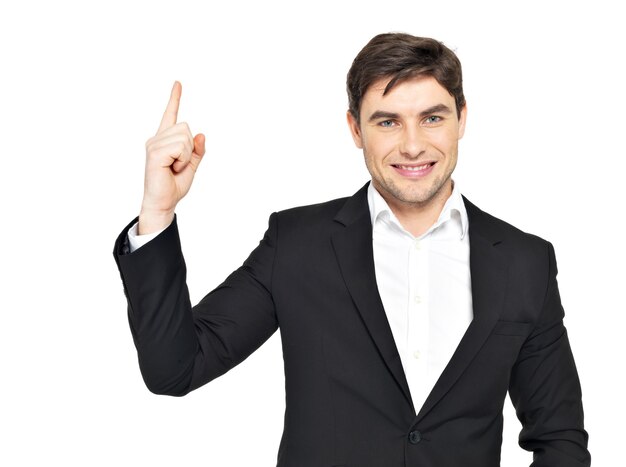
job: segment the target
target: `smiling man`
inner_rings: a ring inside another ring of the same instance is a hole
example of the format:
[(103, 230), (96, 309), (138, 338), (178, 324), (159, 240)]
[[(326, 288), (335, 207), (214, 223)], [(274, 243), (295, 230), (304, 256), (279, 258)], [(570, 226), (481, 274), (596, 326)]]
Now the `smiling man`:
[(178, 202), (188, 191), (204, 152), (204, 135), (193, 136), (185, 123), (176, 123), (181, 86), (176, 82), (157, 134), (148, 140), (144, 197), (140, 215), (123, 230), (113, 248), (128, 301), (129, 318), (144, 380), (152, 392), (181, 396), (214, 379), (244, 360), (280, 327), (284, 356), (286, 396), (285, 424), (276, 465), (286, 467), (352, 466), (365, 467), (437, 466), (490, 467), (500, 465), (503, 405), (508, 391), (522, 425), (519, 444), (534, 454), (533, 466), (589, 466), (590, 460), (584, 427), (580, 385), (563, 323), (552, 244), (486, 214), (462, 196), (452, 178), (467, 117), (460, 63), (453, 52), (436, 40), (403, 34), (382, 34), (372, 39), (356, 57), (348, 74), (348, 124), (356, 145), (361, 148), (372, 180), (351, 197), (271, 214), (265, 237), (240, 268), (192, 308), (185, 280), (186, 271), (174, 211)]
[[(392, 78), (383, 78), (370, 86), (363, 97), (360, 113), (355, 115), (352, 110), (348, 111), (348, 123), (356, 145), (363, 149), (366, 165), (372, 177), (372, 187), (384, 198), (402, 225), (415, 236), (420, 235), (435, 222), (452, 191), (452, 173), (457, 163), (458, 141), (463, 135), (466, 115), (465, 104), (457, 110), (454, 97), (431, 76), (419, 74), (400, 83), (396, 81), (393, 88), (387, 89)], [(361, 116), (366, 118), (361, 124)]]

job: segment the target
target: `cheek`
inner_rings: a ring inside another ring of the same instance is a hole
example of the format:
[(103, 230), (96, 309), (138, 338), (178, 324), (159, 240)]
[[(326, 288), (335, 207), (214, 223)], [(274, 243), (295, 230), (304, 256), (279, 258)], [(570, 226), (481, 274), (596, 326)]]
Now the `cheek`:
[(434, 136), (431, 140), (432, 145), (445, 155), (452, 156), (456, 155), (458, 144), (458, 134), (451, 132), (447, 132)]
[(386, 135), (368, 135), (368, 137), (363, 139), (363, 149), (366, 151), (368, 159), (375, 162), (379, 162), (381, 161), (395, 150), (396, 146), (394, 139)]

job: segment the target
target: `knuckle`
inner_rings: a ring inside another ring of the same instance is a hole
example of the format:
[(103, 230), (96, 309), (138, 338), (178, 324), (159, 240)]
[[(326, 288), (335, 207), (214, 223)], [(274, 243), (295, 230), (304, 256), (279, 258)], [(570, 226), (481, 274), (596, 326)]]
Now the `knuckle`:
[(154, 141), (146, 144), (146, 153), (149, 155), (156, 153), (159, 149), (160, 147), (158, 143)]
[(185, 134), (191, 139), (193, 139), (192, 133), (189, 126), (186, 122), (183, 122), (184, 126), (183, 126)]
[(176, 145), (176, 146), (178, 153), (182, 159), (186, 159), (187, 157), (188, 152), (186, 144), (183, 142), (178, 142)]
[(188, 151), (191, 152), (192, 152), (194, 147), (193, 140), (189, 138), (186, 138), (185, 143), (185, 145)]

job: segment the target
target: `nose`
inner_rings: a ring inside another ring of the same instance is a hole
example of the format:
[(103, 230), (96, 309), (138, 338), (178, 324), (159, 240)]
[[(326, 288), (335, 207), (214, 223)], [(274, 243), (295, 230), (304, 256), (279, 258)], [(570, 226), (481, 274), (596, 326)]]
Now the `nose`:
[(413, 159), (417, 158), (424, 153), (426, 145), (426, 140), (419, 127), (411, 125), (406, 125), (403, 129), (399, 146), (399, 149), (402, 155), (408, 158)]

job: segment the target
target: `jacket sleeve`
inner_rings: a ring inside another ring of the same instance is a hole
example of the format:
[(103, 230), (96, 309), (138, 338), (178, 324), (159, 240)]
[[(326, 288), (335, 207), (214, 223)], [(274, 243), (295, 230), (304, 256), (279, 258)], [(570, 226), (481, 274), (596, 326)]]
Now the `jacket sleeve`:
[(128, 251), (126, 233), (136, 219), (123, 230), (115, 243), (114, 256), (120, 272), (128, 305), (128, 318), (143, 378), (150, 391), (159, 394), (182, 396), (228, 371), (246, 358), (273, 334), (278, 326), (271, 290), (276, 238), (275, 213), (270, 218), (269, 227), (260, 243), (241, 267), (234, 272), (219, 286), (207, 295), (195, 306), (191, 307), (186, 280), (186, 268), (181, 248), (176, 217), (170, 226), (147, 244), (132, 253)]
[(557, 282), (557, 269), (554, 250), (551, 244), (547, 243), (547, 260), (548, 278), (542, 312), (538, 322), (523, 346), (518, 359), (512, 371), (510, 386), (510, 395), (518, 417), (523, 427), (519, 437), (519, 443), (522, 448), (533, 452), (533, 462), (530, 467), (581, 467), (590, 465), (590, 455), (587, 449), (588, 436), (583, 426), (583, 413), (581, 389), (577, 372), (563, 321), (564, 314), (560, 299)]

